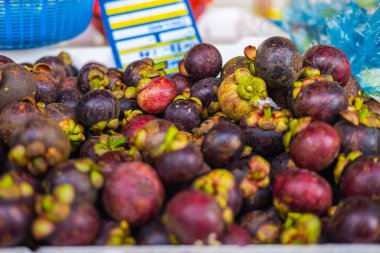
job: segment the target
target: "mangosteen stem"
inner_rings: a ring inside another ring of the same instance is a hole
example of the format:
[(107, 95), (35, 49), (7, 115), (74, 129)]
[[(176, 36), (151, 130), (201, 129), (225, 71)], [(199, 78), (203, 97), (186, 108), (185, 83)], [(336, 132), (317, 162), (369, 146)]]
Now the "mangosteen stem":
[(265, 104), (263, 107), (264, 113), (265, 118), (267, 119), (271, 119), (272, 117), (272, 113), (271, 108), (269, 104)]
[(250, 45), (246, 47), (245, 46), (244, 53), (245, 57), (251, 60), (254, 60), (256, 57), (256, 47)]
[(118, 139), (111, 140), (109, 146), (112, 148), (110, 149), (115, 149), (125, 145), (127, 143), (127, 139), (124, 137), (120, 137), (122, 138), (116, 138)]
[(156, 63), (152, 66), (154, 70), (163, 70), (167, 68), (167, 61), (163, 61), (163, 62)]

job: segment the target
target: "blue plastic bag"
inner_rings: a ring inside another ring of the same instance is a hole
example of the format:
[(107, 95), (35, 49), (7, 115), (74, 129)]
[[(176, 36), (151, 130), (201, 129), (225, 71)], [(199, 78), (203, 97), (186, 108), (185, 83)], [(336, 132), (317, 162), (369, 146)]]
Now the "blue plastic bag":
[(322, 0), (318, 1), (312, 0), (294, 0), (291, 7), (286, 16), (285, 23), (285, 27), (290, 33), (293, 39), (300, 48), (302, 52), (314, 44), (329, 44), (342, 50), (350, 60), (352, 72), (359, 81), (366, 94), (371, 96), (380, 102), (380, 14), (379, 1), (375, 0), (336, 0), (332, 1), (328, 0)]

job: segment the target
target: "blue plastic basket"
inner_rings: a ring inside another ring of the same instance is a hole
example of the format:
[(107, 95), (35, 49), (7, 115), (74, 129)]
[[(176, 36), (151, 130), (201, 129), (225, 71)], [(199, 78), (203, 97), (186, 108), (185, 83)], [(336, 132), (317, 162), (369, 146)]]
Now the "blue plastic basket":
[(78, 35), (86, 29), (92, 17), (93, 4), (93, 0), (0, 0), (0, 49), (21, 49), (39, 47), (56, 43), (65, 40), (70, 39)]

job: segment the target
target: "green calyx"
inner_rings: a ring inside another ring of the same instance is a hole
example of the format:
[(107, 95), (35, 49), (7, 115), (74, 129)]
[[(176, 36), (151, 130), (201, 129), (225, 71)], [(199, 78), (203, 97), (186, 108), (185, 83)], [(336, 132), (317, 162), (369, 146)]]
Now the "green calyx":
[(75, 197), (75, 191), (73, 186), (69, 184), (60, 184), (54, 188), (51, 195), (40, 195), (36, 197), (35, 206), (35, 210), (38, 217), (34, 221), (32, 225), (32, 233), (34, 237), (38, 240), (42, 240), (47, 237), (51, 235), (54, 231), (56, 226), (55, 224), (61, 222), (65, 220), (69, 217), (71, 210), (71, 205), (74, 201)]
[(104, 89), (109, 86), (110, 82), (109, 78), (107, 75), (100, 71), (96, 69), (89, 71), (88, 75), (89, 85), (90, 85), (92, 89), (96, 90), (97, 89)]
[(296, 99), (303, 88), (315, 83), (317, 81), (324, 80), (333, 81), (332, 77), (329, 74), (328, 76), (314, 75), (318, 70), (308, 67), (307, 67), (303, 70), (303, 74), (306, 75), (310, 75), (304, 78), (305, 79), (298, 80), (293, 83), (293, 87), (292, 96), (294, 100)]
[(124, 92), (123, 97), (127, 99), (135, 99), (137, 96), (137, 91), (136, 87), (130, 86), (126, 88)]
[(234, 76), (237, 83), (237, 92), (240, 97), (245, 100), (249, 100), (253, 106), (257, 106), (257, 101), (267, 98), (268, 96), (266, 88), (266, 85), (264, 80), (258, 77), (253, 76), (250, 71), (246, 68), (239, 68), (234, 72)]
[(34, 141), (27, 146), (19, 145), (14, 146), (8, 153), (8, 158), (12, 164), (22, 167), (26, 167), (32, 175), (36, 176), (43, 174), (48, 170), (49, 166), (53, 166), (64, 160), (64, 158), (58, 150), (54, 147), (46, 148), (44, 144), (38, 141)]
[(98, 135), (101, 134), (105, 133), (113, 135), (114, 134), (116, 134), (116, 130), (119, 128), (120, 124), (120, 120), (117, 118), (106, 121), (101, 121), (97, 123), (90, 128), (91, 131)]
[(321, 234), (322, 226), (321, 222), (318, 216), (311, 214), (288, 213), (287, 219), (284, 224), (283, 230), (281, 234), (281, 244), (313, 244), (317, 243), (319, 239)]
[(202, 107), (202, 103), (200, 99), (196, 97), (191, 97), (190, 95), (190, 91), (187, 89), (186, 88), (182, 95), (179, 95), (174, 98), (174, 101), (183, 100), (191, 102), (192, 104), (196, 106), (196, 108), (200, 111), (202, 111), (203, 105)]
[(354, 161), (361, 156), (362, 156), (362, 153), (359, 151), (353, 151), (346, 155), (342, 154), (341, 153), (338, 157), (336, 165), (334, 169), (334, 177), (335, 183), (339, 183), (343, 174), (343, 173), (349, 164)]
[(129, 224), (125, 221), (121, 221), (118, 225), (110, 229), (107, 240), (105, 244), (105, 245), (110, 246), (135, 245), (136, 243), (135, 239), (131, 236), (131, 230)]
[(259, 127), (264, 130), (274, 130), (280, 133), (284, 132), (288, 130), (289, 118), (292, 114), (287, 110), (276, 111), (272, 112), (270, 105), (265, 104), (262, 110), (257, 109), (248, 114), (244, 122), (250, 127)]
[(364, 101), (362, 97), (358, 97), (356, 98), (351, 97), (349, 100), (350, 104), (347, 109), (341, 112), (340, 114), (342, 118), (356, 126), (361, 125), (359, 124), (372, 128), (380, 128), (380, 117), (376, 114), (370, 111), (366, 105), (364, 105)]
[(97, 165), (90, 159), (85, 159), (87, 158), (83, 159), (79, 159), (74, 161), (74, 165), (77, 170), (82, 172), (84, 173), (88, 173), (90, 177), (90, 180), (95, 189), (101, 189), (104, 183), (104, 178)]
[(61, 128), (66, 134), (66, 135), (70, 141), (72, 146), (72, 151), (75, 151), (85, 140), (86, 139), (84, 133), (85, 129), (82, 125), (78, 124), (73, 120), (68, 118), (66, 118), (59, 122), (59, 124)]
[(103, 134), (99, 136), (98, 144), (97, 142), (94, 146), (94, 150), (97, 155), (100, 156), (110, 151), (119, 150), (125, 150), (125, 146), (127, 142), (126, 138), (123, 135), (119, 134), (111, 135)]
[(230, 225), (233, 221), (234, 215), (232, 209), (228, 205), (229, 200), (231, 191), (235, 188), (235, 179), (232, 173), (227, 170), (223, 169), (215, 169), (210, 172), (206, 175), (199, 178), (193, 183), (193, 188), (204, 192), (214, 197), (214, 198), (223, 210), (223, 217), (225, 221)]
[(269, 175), (270, 173), (270, 166), (269, 162), (262, 157), (257, 155), (252, 157), (249, 161), (249, 170), (245, 174), (239, 185), (239, 187), (245, 198), (249, 198), (255, 195), (260, 188), (265, 188), (269, 187), (270, 181)]
[(312, 118), (310, 117), (306, 117), (298, 119), (293, 119), (290, 121), (288, 126), (289, 130), (283, 137), (283, 143), (285, 148), (288, 153), (290, 146), (290, 145), (292, 138), (300, 132), (307, 128), (311, 122)]
[(124, 126), (130, 121), (134, 118), (139, 115), (143, 115), (143, 112), (140, 110), (126, 110), (128, 111), (124, 111), (124, 117), (121, 123), (122, 126)]
[(24, 182), (20, 183), (15, 183), (12, 177), (9, 173), (5, 173), (0, 179), (0, 198), (3, 200), (18, 200), (22, 198), (28, 198), (33, 196), (34, 192), (34, 191), (33, 187), (29, 184)]
[(186, 135), (180, 131), (173, 125), (171, 125), (168, 129), (165, 136), (163, 143), (155, 150), (151, 153), (153, 158), (157, 158), (161, 156), (162, 154), (167, 153), (178, 151), (183, 149), (187, 146), (189, 142)]

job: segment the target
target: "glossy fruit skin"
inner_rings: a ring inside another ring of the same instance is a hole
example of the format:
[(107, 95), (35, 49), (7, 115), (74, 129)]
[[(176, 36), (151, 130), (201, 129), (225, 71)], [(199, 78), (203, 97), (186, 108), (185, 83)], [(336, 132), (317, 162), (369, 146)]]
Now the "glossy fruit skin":
[(294, 212), (308, 213), (308, 212), (320, 215), (324, 214), (332, 204), (332, 189), (326, 180), (314, 172), (308, 170), (296, 168), (292, 168), (278, 173), (274, 179), (273, 192), (275, 206), (281, 213)]
[(200, 125), (202, 120), (200, 111), (194, 103), (188, 100), (177, 100), (167, 106), (165, 110), (163, 118), (173, 123), (179, 130), (183, 130), (189, 132)]
[(336, 82), (332, 82), (325, 80), (321, 80), (302, 88), (300, 92), (293, 103), (293, 108), (294, 112), (297, 117), (304, 117), (309, 116), (313, 118), (313, 120), (318, 120), (326, 122), (331, 122), (338, 116), (340, 112), (346, 109), (348, 104), (348, 99), (346, 94), (343, 88)]
[(27, 204), (20, 201), (10, 202), (2, 200), (0, 204), (0, 246), (5, 247), (20, 245), (26, 239), (32, 220), (33, 214), (31, 208)]
[(57, 92), (56, 85), (55, 81), (50, 73), (42, 72), (32, 72), (33, 76), (36, 83), (36, 91), (35, 98), (37, 102), (42, 102), (46, 104), (49, 104), (55, 102), (57, 96)]
[(335, 159), (339, 152), (341, 143), (339, 135), (333, 127), (323, 122), (313, 122), (305, 129), (299, 133), (292, 139), (289, 152), (290, 156), (297, 166), (316, 171), (320, 171), (327, 168)]
[(280, 220), (276, 214), (270, 211), (254, 211), (243, 214), (239, 221), (239, 225), (244, 229), (248, 231), (253, 240), (253, 243), (268, 244), (268, 243), (272, 244), (278, 242), (279, 238), (281, 232), (282, 224)]
[(0, 65), (0, 71), (1, 75), (0, 82), (0, 110), (12, 103), (21, 101), (24, 97), (28, 96), (34, 98), (36, 90), (36, 84), (33, 77), (32, 73), (27, 70), (24, 66), (18, 64), (10, 63)]
[(264, 79), (269, 89), (287, 88), (300, 76), (302, 68), (302, 60), (300, 52), (294, 43), (288, 39), (280, 36), (276, 36), (267, 39), (259, 45), (254, 63), (256, 72), (258, 76)]
[(217, 102), (218, 100), (216, 89), (220, 86), (221, 82), (220, 78), (210, 77), (208, 78), (202, 79), (195, 83), (191, 88), (190, 92), (192, 97), (196, 97), (200, 99), (204, 108), (208, 108), (210, 106), (211, 102)]
[(74, 108), (76, 108), (79, 103), (82, 99), (84, 95), (83, 94), (81, 91), (72, 89), (66, 89), (68, 90), (63, 90), (57, 94), (57, 97), (56, 102), (59, 103), (65, 104)]
[(152, 219), (158, 212), (162, 206), (164, 198), (164, 190), (161, 182), (158, 176), (152, 167), (145, 163), (136, 161), (136, 162), (123, 163), (118, 166), (107, 179), (104, 187), (103, 198), (104, 205), (109, 215), (116, 220), (125, 220), (133, 226), (138, 227), (143, 225)]
[(56, 228), (54, 233), (46, 239), (43, 243), (47, 245), (58, 246), (72, 246), (91, 245), (95, 240), (100, 229), (100, 218), (98, 213), (95, 207), (90, 203), (86, 201), (82, 201), (74, 203), (71, 207), (71, 212), (68, 218), (62, 222), (56, 224)]
[(177, 87), (172, 80), (166, 77), (157, 77), (152, 79), (152, 81), (145, 87), (137, 93), (137, 102), (142, 111), (146, 113), (154, 115), (164, 113), (165, 109), (173, 100), (177, 94)]
[(4, 143), (8, 143), (11, 136), (16, 127), (37, 115), (41, 115), (41, 114), (37, 107), (29, 103), (23, 102), (14, 103), (10, 104), (3, 109), (0, 113), (0, 138)]
[(331, 46), (325, 45), (317, 45), (308, 49), (303, 55), (303, 63), (304, 67), (309, 66), (320, 70), (322, 74), (327, 75), (332, 75), (333, 79), (339, 83), (342, 87), (346, 85), (351, 73), (351, 69), (349, 61), (345, 54), (337, 48)]
[(337, 131), (340, 137), (341, 141), (341, 152), (346, 154), (352, 151), (356, 151), (357, 150), (361, 152), (366, 155), (375, 155), (380, 153), (380, 130), (376, 128), (371, 128), (361, 125), (356, 126), (345, 120), (341, 120), (336, 123), (334, 127)]
[(117, 99), (112, 93), (107, 90), (92, 90), (84, 95), (78, 104), (77, 111), (78, 117), (81, 123), (87, 127), (90, 127), (97, 123), (101, 121), (107, 121), (113, 119), (118, 118), (120, 111), (120, 105)]
[(256, 154), (263, 156), (267, 158), (269, 157), (273, 157), (283, 152), (284, 148), (282, 144), (283, 133), (280, 133), (274, 130), (265, 130), (258, 127), (250, 127), (246, 125), (244, 119), (240, 123), (241, 128), (244, 133), (247, 145), (251, 146)]
[(193, 86), (194, 82), (188, 77), (184, 76), (179, 73), (175, 73), (169, 77), (176, 85), (177, 87), (177, 95), (181, 95), (186, 88), (190, 88)]
[(374, 243), (378, 242), (380, 235), (380, 208), (376, 203), (364, 197), (360, 197), (352, 197), (345, 200), (339, 205), (337, 210), (333, 217), (330, 220), (328, 228), (328, 234), (330, 242), (341, 243)]
[(209, 77), (216, 77), (220, 72), (222, 68), (222, 57), (218, 49), (212, 45), (205, 43), (200, 44), (196, 45), (187, 52), (184, 58), (184, 64), (185, 68), (191, 79), (197, 81)]
[(190, 144), (185, 148), (176, 152), (165, 153), (155, 160), (154, 165), (157, 171), (157, 172), (164, 184), (169, 185), (175, 185), (182, 184), (190, 182), (197, 177), (202, 169), (203, 163), (203, 157), (201, 151), (195, 146)]
[(232, 224), (229, 228), (221, 237), (221, 242), (225, 245), (234, 245), (245, 246), (251, 244), (252, 242), (250, 235), (247, 231), (240, 226), (236, 224)]
[(147, 246), (152, 245), (169, 245), (170, 243), (169, 238), (168, 240), (168, 235), (162, 223), (158, 221), (152, 221), (140, 229), (137, 234), (137, 241), (139, 245), (143, 245)]
[(215, 234), (218, 237), (224, 232), (224, 224), (222, 216), (222, 211), (220, 207), (213, 197), (203, 192), (192, 190), (186, 190), (176, 195), (168, 202), (165, 213), (165, 223), (168, 233), (173, 235), (180, 244), (192, 244), (199, 240), (206, 242), (208, 238), (211, 234)]
[(380, 197), (380, 164), (378, 156), (362, 156), (357, 159), (348, 165), (348, 166), (344, 172), (340, 185), (340, 189), (343, 196), (346, 198), (354, 196), (362, 196), (367, 197), (371, 199), (376, 200)]
[(205, 137), (202, 147), (202, 151), (204, 155), (205, 161), (215, 168), (222, 168), (235, 161), (238, 159), (244, 148), (245, 143), (243, 134), (239, 127), (231, 123), (227, 122), (221, 122), (212, 128)]
[(54, 120), (54, 121), (59, 122), (63, 120), (68, 118), (73, 120), (75, 121), (77, 120), (75, 107), (74, 108), (65, 104), (59, 103), (53, 103), (46, 105), (45, 109), (47, 116)]
[(137, 161), (141, 161), (141, 157), (140, 153), (136, 150), (135, 153), (131, 154), (129, 150), (113, 150), (115, 151), (110, 151), (100, 156), (96, 159), (96, 164), (98, 165), (103, 176), (107, 177), (111, 175), (112, 171), (116, 169), (120, 163), (126, 162)]
[(138, 115), (128, 122), (127, 123), (123, 128), (122, 131), (123, 135), (127, 137), (128, 141), (129, 140), (133, 137), (134, 133), (140, 129), (147, 123), (152, 120), (156, 119), (156, 117), (151, 115)]
[(45, 56), (47, 57), (43, 57), (36, 61), (36, 65), (38, 63), (42, 63), (46, 64), (50, 67), (51, 71), (51, 73), (57, 84), (61, 83), (66, 76), (66, 73), (65, 64), (60, 58), (53, 56)]

